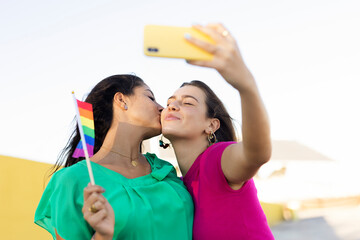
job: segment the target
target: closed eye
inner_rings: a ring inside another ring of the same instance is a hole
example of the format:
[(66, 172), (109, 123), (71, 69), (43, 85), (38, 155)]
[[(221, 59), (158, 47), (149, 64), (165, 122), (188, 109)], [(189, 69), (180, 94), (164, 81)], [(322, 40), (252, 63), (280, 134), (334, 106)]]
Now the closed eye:
[(153, 102), (155, 99), (154, 97), (148, 96)]

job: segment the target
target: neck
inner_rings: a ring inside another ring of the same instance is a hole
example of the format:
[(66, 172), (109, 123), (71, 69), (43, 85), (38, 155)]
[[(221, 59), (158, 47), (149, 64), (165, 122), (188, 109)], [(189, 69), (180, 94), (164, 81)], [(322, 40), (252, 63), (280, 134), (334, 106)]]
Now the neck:
[(140, 128), (126, 123), (118, 123), (111, 126), (108, 132), (100, 149), (94, 156), (92, 160), (96, 162), (108, 163), (113, 164), (119, 164), (119, 157), (115, 158), (108, 158), (110, 152), (120, 153), (120, 154), (127, 157), (122, 157), (125, 159), (128, 157), (128, 159), (137, 159), (140, 154), (140, 144), (144, 137)]
[(171, 143), (173, 147), (180, 170), (183, 176), (185, 176), (195, 161), (198, 156), (207, 149), (208, 145), (207, 141), (202, 138), (197, 138), (199, 139), (188, 140), (190, 139), (171, 139)]

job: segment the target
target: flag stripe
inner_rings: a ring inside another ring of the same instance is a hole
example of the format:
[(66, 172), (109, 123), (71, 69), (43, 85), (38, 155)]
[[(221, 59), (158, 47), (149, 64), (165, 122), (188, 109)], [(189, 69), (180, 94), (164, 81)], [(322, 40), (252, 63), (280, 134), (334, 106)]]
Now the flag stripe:
[(93, 155), (94, 146), (92, 145), (87, 144), (88, 154), (89, 152), (89, 157), (92, 157)]
[[(85, 135), (85, 139), (86, 145), (94, 145), (94, 138), (93, 138), (89, 136)], [(82, 149), (83, 149), (83, 148), (82, 144), (80, 144), (82, 140), (81, 139), (77, 146), (77, 148)]]
[(80, 115), (81, 123), (82, 125), (87, 127), (91, 129), (94, 129), (94, 121), (81, 116)]
[(79, 110), (80, 116), (84, 117), (88, 119), (93, 120), (93, 112), (82, 108), (79, 108)]
[(83, 149), (76, 148), (72, 156), (74, 158), (78, 158), (82, 156), (84, 156), (84, 152)]
[[(83, 149), (81, 139), (80, 141), (72, 156), (73, 158), (84, 157), (85, 157), (85, 155)], [(93, 155), (93, 152), (94, 146), (87, 144), (86, 144), (89, 156), (90, 157), (94, 156)]]
[[(85, 130), (84, 132), (84, 134), (86, 145), (87, 145), (93, 146), (94, 144), (94, 140), (95, 142), (94, 136), (89, 135), (85, 134)], [(81, 139), (77, 146), (77, 148), (81, 149), (83, 148), (81, 143)], [(93, 130), (89, 129), (91, 132), (95, 132)], [(92, 135), (94, 135), (93, 133)], [(84, 130), (84, 127), (83, 128)]]
[(79, 109), (81, 108), (85, 109), (89, 111), (93, 111), (92, 106), (90, 103), (84, 102), (77, 100), (78, 107)]
[(89, 128), (85, 126), (83, 126), (84, 135), (91, 136), (89, 137), (95, 138), (95, 136), (94, 129)]
[(85, 135), (85, 141), (87, 145), (89, 144), (90, 145), (94, 145), (94, 138), (91, 137), (87, 135)]

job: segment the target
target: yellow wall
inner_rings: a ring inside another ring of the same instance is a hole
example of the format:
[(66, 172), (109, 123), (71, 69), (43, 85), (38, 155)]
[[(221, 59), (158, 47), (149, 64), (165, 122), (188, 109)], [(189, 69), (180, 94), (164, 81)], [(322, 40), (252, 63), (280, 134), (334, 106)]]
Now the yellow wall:
[(273, 226), (283, 221), (284, 219), (283, 215), (284, 211), (284, 207), (282, 204), (278, 204), (272, 203), (261, 202), (261, 205), (267, 218), (268, 224), (271, 226)]
[[(34, 214), (38, 203), (41, 197), (43, 191), (49, 179), (47, 176), (52, 165), (23, 159), (4, 156), (0, 156), (0, 229), (1, 239), (14, 240), (25, 239), (32, 240), (52, 239), (50, 234), (46, 231), (33, 223)], [(283, 206), (279, 204), (262, 203), (261, 204), (267, 217), (267, 219), (270, 225), (275, 225), (283, 220)]]
[(36, 208), (48, 179), (46, 178), (47, 172), (51, 166), (50, 164), (43, 163), (5, 156), (0, 156), (0, 231), (1, 239), (11, 240), (28, 239), (40, 240), (45, 239), (52, 239), (51, 235), (45, 230), (33, 223), (34, 215)]

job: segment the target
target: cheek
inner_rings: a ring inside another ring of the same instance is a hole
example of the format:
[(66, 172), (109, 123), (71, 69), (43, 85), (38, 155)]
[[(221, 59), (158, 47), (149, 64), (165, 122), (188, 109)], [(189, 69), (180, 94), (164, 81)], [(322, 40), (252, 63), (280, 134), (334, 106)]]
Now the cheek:
[(161, 122), (163, 123), (165, 116), (166, 115), (168, 111), (167, 112), (167, 108), (166, 108), (162, 110), (161, 114), (160, 118), (161, 116)]
[(197, 124), (202, 123), (206, 120), (205, 113), (204, 113), (198, 109), (189, 109), (187, 112), (187, 120), (194, 122)]
[(159, 123), (159, 112), (157, 108), (154, 104), (150, 103), (151, 104), (144, 104), (138, 105), (138, 108), (134, 109), (133, 114), (133, 118), (137, 120), (136, 121), (141, 123), (143, 125), (147, 125), (155, 123)]
[(205, 129), (205, 119), (206, 121), (204, 114), (196, 110), (197, 111), (193, 111), (191, 110), (187, 112), (184, 124), (185, 125), (184, 127), (191, 131), (197, 132), (202, 131)]
[(148, 102), (147, 104), (142, 104), (141, 106), (141, 110), (142, 112), (150, 115), (154, 115), (154, 116), (159, 114), (159, 111), (156, 105), (152, 102)]

